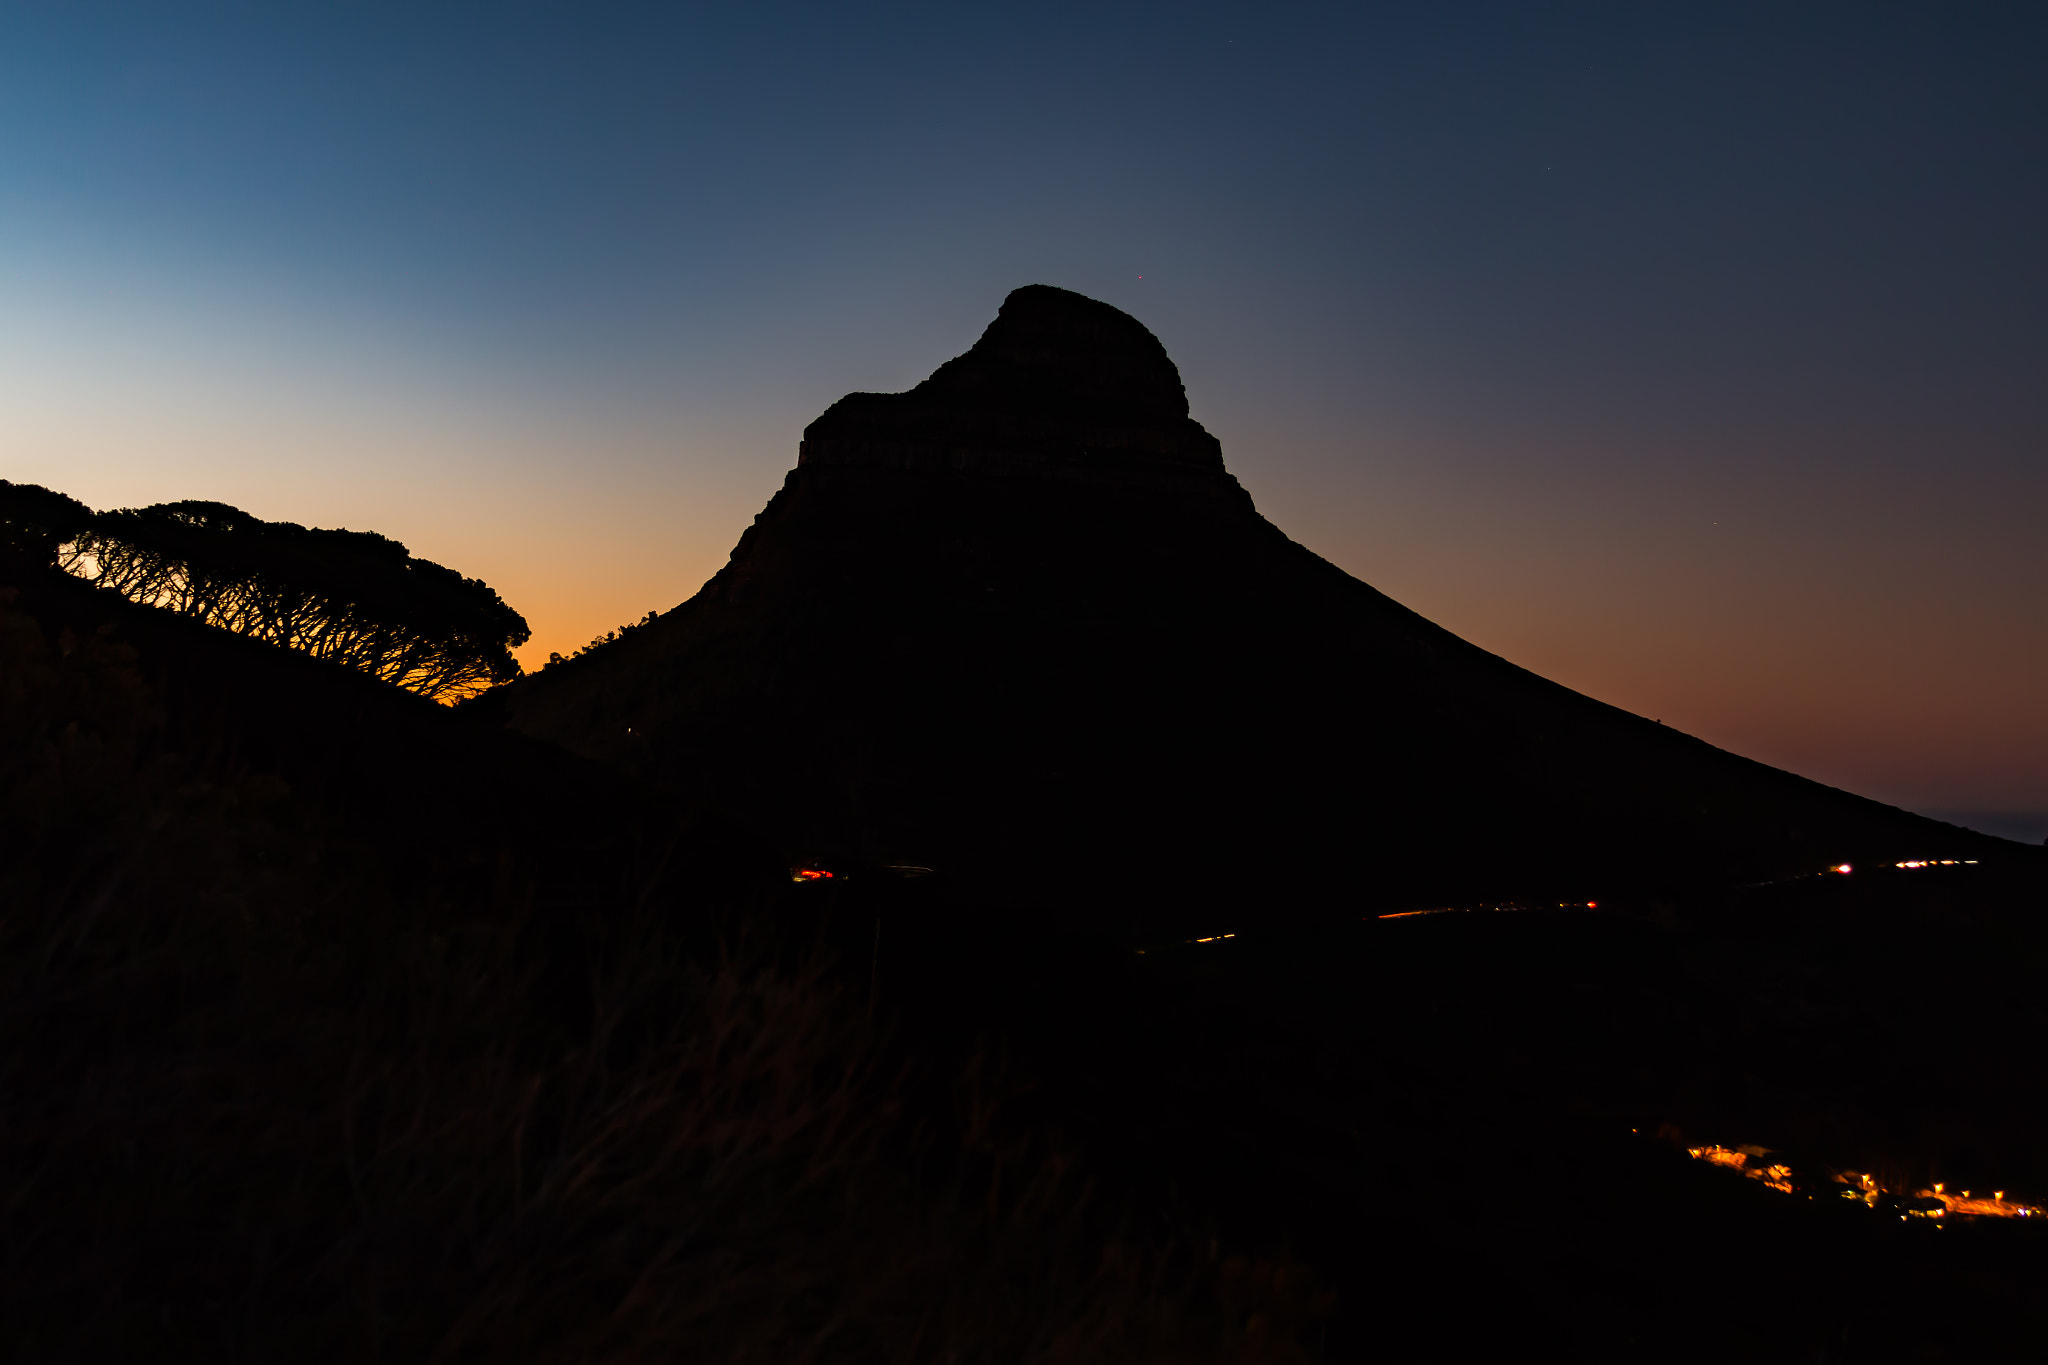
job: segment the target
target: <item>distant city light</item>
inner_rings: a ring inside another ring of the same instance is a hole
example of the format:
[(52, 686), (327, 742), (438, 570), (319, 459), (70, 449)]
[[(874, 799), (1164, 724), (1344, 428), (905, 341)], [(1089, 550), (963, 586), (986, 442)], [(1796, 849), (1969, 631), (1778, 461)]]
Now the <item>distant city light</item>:
[[(1941, 1181), (1909, 1196), (1883, 1187), (1868, 1172), (1842, 1171), (1833, 1176), (1839, 1197), (1860, 1202), (1873, 1209), (1889, 1198), (1903, 1221), (1913, 1217), (1937, 1222), (1945, 1218), (2028, 1218), (2040, 1215), (2041, 1207), (2005, 1200), (2005, 1191), (1997, 1191), (1992, 1199), (1973, 1199), (1969, 1190), (1950, 1195)], [(1716, 1144), (1685, 1148), (1689, 1157), (1734, 1171), (1784, 1193), (1796, 1193), (1801, 1187), (1794, 1185), (1792, 1168), (1782, 1163), (1765, 1163), (1767, 1149), (1753, 1146), (1730, 1148)]]

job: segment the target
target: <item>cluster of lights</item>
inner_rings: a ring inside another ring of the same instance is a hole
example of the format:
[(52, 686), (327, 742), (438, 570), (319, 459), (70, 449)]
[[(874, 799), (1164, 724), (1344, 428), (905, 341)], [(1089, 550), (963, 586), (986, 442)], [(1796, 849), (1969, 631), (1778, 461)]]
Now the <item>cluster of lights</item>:
[[(1974, 1198), (1969, 1190), (1948, 1193), (1943, 1182), (1937, 1182), (1928, 1190), (1922, 1190), (1899, 1206), (1901, 1221), (1915, 1218), (1940, 1221), (1944, 1216), (2033, 1218), (2044, 1214), (2041, 1208), (2007, 1200), (2005, 1190), (1995, 1191), (1992, 1199)], [(1768, 1149), (1750, 1146), (1731, 1149), (1717, 1144), (1685, 1148), (1691, 1158), (1736, 1171), (1783, 1193), (1794, 1193), (1791, 1167), (1781, 1163), (1761, 1164)], [(1835, 1177), (1841, 1184), (1840, 1197), (1874, 1207), (1888, 1192), (1867, 1173), (1847, 1171)], [(1749, 1165), (1751, 1157), (1759, 1158), (1759, 1165)]]
[[(1928, 859), (1917, 859), (1897, 862), (1892, 865), (1900, 869), (1914, 869), (1968, 865), (1977, 865), (1978, 860)], [(1829, 866), (1827, 872), (1846, 875), (1852, 872), (1852, 865), (1848, 863)]]
[(1752, 1147), (1730, 1149), (1717, 1145), (1686, 1148), (1689, 1157), (1739, 1172), (1749, 1178), (1758, 1180), (1768, 1187), (1783, 1193), (1793, 1193), (1791, 1167), (1782, 1163), (1763, 1164), (1753, 1167), (1747, 1165), (1751, 1155), (1760, 1158), (1767, 1154), (1767, 1149)]
[(1944, 1183), (1936, 1182), (1926, 1194), (1930, 1197), (1941, 1200), (1947, 1213), (1972, 1216), (2031, 1217), (2042, 1213), (2039, 1208), (2007, 1200), (2005, 1191), (1995, 1191), (1992, 1199), (1973, 1198), (1969, 1190), (1963, 1190), (1958, 1194), (1946, 1193)]
[(801, 868), (792, 870), (792, 881), (798, 883), (812, 882), (834, 878), (834, 873), (828, 870), (818, 869)]

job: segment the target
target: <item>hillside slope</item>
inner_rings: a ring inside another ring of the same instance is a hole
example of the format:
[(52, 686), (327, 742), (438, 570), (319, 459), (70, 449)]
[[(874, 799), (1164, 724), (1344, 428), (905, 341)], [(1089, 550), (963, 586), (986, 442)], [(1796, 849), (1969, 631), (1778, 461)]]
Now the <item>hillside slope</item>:
[(1155, 337), (1125, 313), (1066, 291), (1035, 285), (1014, 292), (976, 346), (905, 395), (850, 394), (806, 429), (798, 464), (716, 577), (682, 607), (598, 651), (519, 682), (496, 699), (511, 726), (722, 806), (794, 855), (918, 863), (955, 874), (990, 898), (1119, 919), (1252, 901), (1288, 913), (1439, 898), (1647, 895), (1670, 886), (1800, 875), (1842, 860), (2019, 853), (2018, 847), (1909, 814), (1745, 759), (1553, 684), (1459, 639), (1297, 545), (1259, 515), (1188, 408), (1177, 370)]

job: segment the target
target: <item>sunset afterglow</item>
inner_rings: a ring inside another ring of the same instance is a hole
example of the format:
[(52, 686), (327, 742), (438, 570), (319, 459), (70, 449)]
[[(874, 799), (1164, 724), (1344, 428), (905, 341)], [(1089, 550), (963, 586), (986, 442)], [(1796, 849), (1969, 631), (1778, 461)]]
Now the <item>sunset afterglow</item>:
[(691, 596), (793, 465), (802, 425), (846, 391), (898, 391), (970, 342), (1006, 289), (1043, 279), (1137, 311), (1181, 361), (1196, 408), (1265, 514), (1291, 536), (1431, 619), (1533, 671), (1731, 750), (1890, 802), (2048, 836), (2048, 630), (2031, 586), (2048, 574), (2032, 296), (2040, 119), (1994, 111), (2031, 107), (2030, 40), (1899, 16), (1843, 31), (1818, 19), (1497, 14), (1485, 45), (1453, 20), (1318, 7), (1282, 24), (1201, 5), (1164, 27), (1117, 8), (920, 17), (918, 10), (750, 12), (504, 12), (479, 31), (428, 6), (390, 38), (379, 6), (254, 9), (237, 18), (118, 3), (0, 20), (6, 110), (0, 239), (0, 476), (50, 485), (102, 509), (202, 497), (309, 526), (375, 530), (493, 585), (533, 626), (526, 667)]

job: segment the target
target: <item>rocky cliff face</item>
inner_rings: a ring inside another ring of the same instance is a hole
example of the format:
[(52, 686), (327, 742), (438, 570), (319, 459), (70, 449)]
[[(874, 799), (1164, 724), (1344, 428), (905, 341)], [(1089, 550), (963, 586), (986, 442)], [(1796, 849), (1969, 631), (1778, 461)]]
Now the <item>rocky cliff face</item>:
[(1747, 761), (1547, 682), (1459, 640), (1293, 543), (1257, 513), (1207, 432), (1189, 416), (1178, 372), (1154, 336), (1119, 310), (1062, 290), (1031, 285), (1012, 294), (979, 342), (905, 395), (850, 394), (806, 429), (797, 466), (714, 579), (690, 602), (610, 646), (515, 685), (498, 700), (509, 723), (721, 807), (798, 856), (913, 862), (954, 874), (987, 899), (1088, 919), (1280, 916), (1436, 899), (1644, 894), (1676, 882), (1778, 876), (1849, 858), (1981, 848), (1986, 840)]

